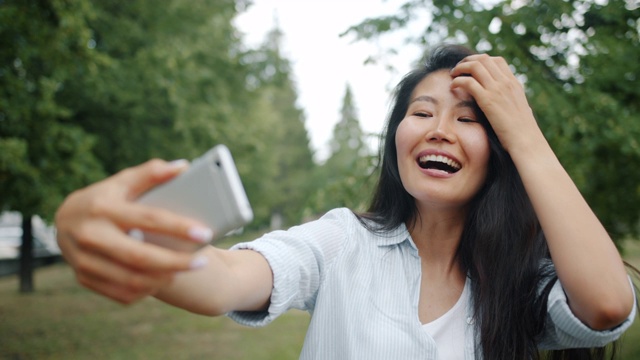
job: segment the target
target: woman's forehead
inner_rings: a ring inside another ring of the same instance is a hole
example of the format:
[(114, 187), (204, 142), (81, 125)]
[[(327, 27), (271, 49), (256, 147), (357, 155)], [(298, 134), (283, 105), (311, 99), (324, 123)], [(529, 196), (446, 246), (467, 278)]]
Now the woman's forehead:
[(459, 106), (475, 108), (477, 107), (473, 98), (468, 92), (460, 88), (451, 89), (452, 78), (447, 70), (441, 70), (430, 74), (423, 78), (416, 86), (413, 91), (409, 100), (409, 104), (422, 101), (428, 102), (439, 105), (445, 102), (452, 102)]

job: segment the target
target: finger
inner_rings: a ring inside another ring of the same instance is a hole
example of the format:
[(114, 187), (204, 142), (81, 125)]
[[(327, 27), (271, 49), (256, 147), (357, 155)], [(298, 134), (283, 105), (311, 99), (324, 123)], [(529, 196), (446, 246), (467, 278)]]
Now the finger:
[(515, 78), (514, 72), (513, 71), (508, 62), (502, 57), (494, 57), (493, 60), (496, 66), (503, 75), (504, 77), (509, 78)]
[(91, 279), (97, 279), (118, 285), (123, 288), (135, 292), (145, 292), (168, 284), (173, 278), (173, 272), (157, 272), (141, 271), (124, 266), (94, 253), (84, 253), (76, 258), (75, 268), (78, 273)]
[(168, 210), (141, 204), (123, 201), (115, 201), (105, 198), (97, 198), (92, 200), (90, 207), (90, 212), (92, 216), (105, 218), (109, 219), (125, 230), (136, 229), (158, 233), (167, 235), (197, 243), (207, 243), (213, 238), (213, 234), (212, 230), (196, 220), (176, 214)]
[(478, 105), (482, 108), (482, 104), (483, 94), (487, 91), (484, 86), (480, 84), (476, 78), (467, 76), (458, 76), (453, 79), (450, 85), (451, 89), (461, 88), (467, 92), (472, 96)]
[(75, 257), (74, 255), (76, 251), (77, 247), (72, 239), (70, 235), (64, 232), (60, 229), (58, 229), (56, 236), (57, 243), (64, 258), (71, 265), (75, 264)]
[(459, 64), (450, 71), (452, 78), (465, 77), (469, 77), (473, 78), (481, 85), (486, 88), (492, 87), (496, 80), (493, 76), (487, 69), (484, 65), (478, 62), (465, 62)]
[(74, 239), (79, 249), (76, 253), (95, 253), (114, 262), (119, 263), (129, 268), (147, 272), (170, 272), (187, 271), (201, 266), (204, 260), (191, 254), (174, 251), (150, 244), (140, 242), (125, 234), (121, 229), (106, 221), (95, 220), (93, 224), (83, 223), (74, 234)]
[(482, 63), (493, 76), (497, 81), (508, 81), (515, 78), (512, 71), (507, 62), (503, 57), (498, 56), (494, 57), (487, 56), (485, 57), (481, 57), (478, 61)]
[(122, 304), (130, 304), (147, 296), (152, 295), (158, 291), (155, 289), (147, 289), (147, 291), (135, 291), (123, 287), (119, 284), (113, 283), (100, 278), (94, 278), (88, 275), (77, 273), (77, 281), (83, 286), (93, 291), (103, 295)]
[[(491, 57), (485, 54), (479, 54), (470, 56), (462, 60), (452, 71), (452, 76), (457, 76), (467, 74), (469, 74), (478, 79), (481, 84), (486, 87), (492, 87), (495, 81), (503, 81), (506, 79), (504, 71), (500, 66), (500, 62), (506, 64), (503, 58)], [(507, 70), (509, 70), (507, 65)]]
[(165, 182), (176, 176), (188, 168), (189, 162), (182, 159), (169, 162), (157, 159), (152, 159), (140, 165), (123, 170), (114, 176), (115, 180), (125, 185), (128, 190), (127, 197), (131, 200), (136, 198), (141, 194), (153, 187)]
[(475, 55), (471, 55), (467, 56), (460, 61), (459, 64), (469, 62), (477, 62), (486, 64), (487, 63), (493, 59), (497, 58), (498, 57), (493, 57), (487, 54), (473, 54)]

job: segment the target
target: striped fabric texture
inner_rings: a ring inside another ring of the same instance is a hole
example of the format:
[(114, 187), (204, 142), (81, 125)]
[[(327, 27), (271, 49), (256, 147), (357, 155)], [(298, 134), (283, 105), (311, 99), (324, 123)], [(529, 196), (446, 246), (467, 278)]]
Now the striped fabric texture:
[[(364, 227), (350, 210), (342, 208), (331, 211), (318, 220), (283, 231), (272, 232), (254, 241), (235, 245), (232, 250), (250, 249), (261, 253), (268, 261), (273, 272), (274, 284), (269, 308), (263, 312), (232, 312), (227, 315), (241, 324), (249, 326), (264, 326), (289, 309), (300, 309), (310, 312), (311, 318), (300, 359), (439, 359), (436, 343), (424, 330), (418, 318), (418, 307), (421, 267), (417, 249), (404, 225), (384, 234), (374, 234)], [(635, 316), (635, 308), (624, 323), (612, 330), (602, 331), (591, 330), (572, 314), (560, 283), (556, 282), (549, 296), (547, 329), (540, 343), (541, 348), (549, 349), (600, 346), (616, 339), (630, 326)], [(473, 316), (468, 305), (465, 320), (465, 338), (460, 340), (459, 346), (464, 347), (464, 359), (475, 359), (475, 337)]]

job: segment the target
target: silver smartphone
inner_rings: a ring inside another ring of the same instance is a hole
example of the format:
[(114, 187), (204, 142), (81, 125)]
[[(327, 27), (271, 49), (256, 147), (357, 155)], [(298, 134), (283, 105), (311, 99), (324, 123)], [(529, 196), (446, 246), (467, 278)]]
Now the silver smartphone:
[[(192, 161), (187, 170), (168, 182), (158, 186), (145, 193), (136, 200), (140, 203), (164, 208), (181, 215), (187, 216), (202, 222), (211, 228), (214, 234), (212, 242), (222, 237), (230, 232), (246, 225), (253, 219), (253, 213), (229, 149), (224, 145), (217, 145), (198, 158)], [(193, 252), (206, 245), (151, 232), (142, 232), (143, 241), (180, 251)]]

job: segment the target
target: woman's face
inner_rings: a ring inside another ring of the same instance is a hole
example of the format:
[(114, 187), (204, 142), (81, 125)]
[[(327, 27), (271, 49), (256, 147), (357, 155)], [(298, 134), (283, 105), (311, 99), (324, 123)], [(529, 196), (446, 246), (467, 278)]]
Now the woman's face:
[(398, 126), (395, 139), (396, 143), (398, 168), (403, 186), (417, 201), (419, 208), (440, 208), (464, 209), (485, 182), (490, 151), (489, 141), (482, 124), (478, 122), (475, 103), (468, 93), (460, 89), (450, 90), (451, 78), (447, 70), (442, 70), (430, 74), (419, 83), (414, 90), (405, 117)]

